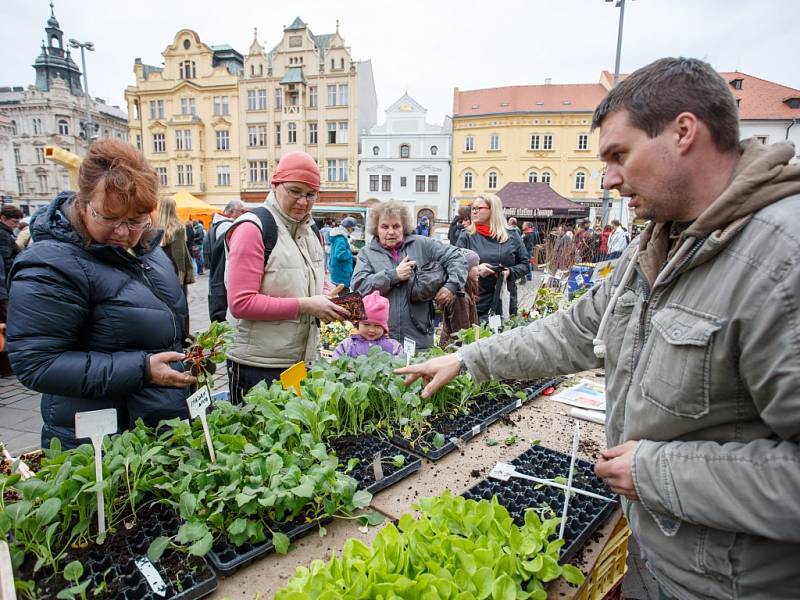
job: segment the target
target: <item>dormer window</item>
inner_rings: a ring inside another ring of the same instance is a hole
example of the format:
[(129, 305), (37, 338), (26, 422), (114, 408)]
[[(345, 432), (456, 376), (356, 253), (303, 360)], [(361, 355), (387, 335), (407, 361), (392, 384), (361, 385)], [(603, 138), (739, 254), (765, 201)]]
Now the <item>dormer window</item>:
[(795, 109), (800, 109), (800, 96), (798, 97), (789, 97), (785, 99), (784, 98), (784, 103), (786, 103), (790, 108)]
[(188, 50), (189, 49), (191, 44), (189, 39), (184, 39), (183, 41), (183, 45), (184, 49)]
[(187, 60), (180, 63), (180, 79), (190, 79), (195, 78), (195, 62)]
[(743, 87), (743, 79), (739, 78), (738, 78), (736, 79), (735, 79), (730, 82), (733, 88), (737, 90), (741, 90)]
[(373, 154), (374, 156), (378, 156), (380, 151), (379, 146), (375, 146), (372, 148)]
[(408, 159), (410, 156), (410, 146), (407, 144), (401, 144), (400, 147), (400, 158), (403, 159)]

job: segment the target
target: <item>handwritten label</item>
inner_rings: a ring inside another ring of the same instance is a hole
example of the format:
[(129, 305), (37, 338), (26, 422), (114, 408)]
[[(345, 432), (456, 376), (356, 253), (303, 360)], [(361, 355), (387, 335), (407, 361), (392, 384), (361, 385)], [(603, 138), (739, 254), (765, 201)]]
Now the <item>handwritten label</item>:
[(416, 350), (416, 344), (415, 340), (408, 338), (404, 338), (403, 344), (404, 352), (406, 356), (406, 362), (409, 367), (411, 360), (411, 358), (415, 356)]
[(161, 597), (166, 597), (167, 587), (162, 577), (150, 560), (146, 557), (138, 557), (135, 561), (136, 566), (145, 578), (153, 593)]
[(212, 440), (206, 417), (206, 409), (211, 403), (211, 398), (209, 390), (207, 386), (203, 386), (202, 388), (187, 398), (186, 400), (190, 415), (192, 419), (196, 418), (200, 419), (209, 453), (210, 458), (212, 462), (216, 462), (216, 458)]
[(488, 319), (489, 326), (493, 330), (496, 335), (502, 325), (502, 317), (499, 315), (490, 315)]
[(373, 456), (373, 469), (374, 477), (376, 482), (380, 481), (384, 478), (384, 474), (382, 466), (381, 457), (381, 452), (376, 452)]
[[(92, 411), (88, 411), (75, 413), (75, 428), (76, 438), (90, 438), (94, 449), (96, 480), (99, 483), (103, 481), (102, 466), (102, 440), (104, 436), (117, 432), (117, 412), (115, 408)], [(105, 504), (102, 490), (96, 490), (98, 530), (100, 535), (98, 541), (103, 539), (106, 530), (105, 519)]]

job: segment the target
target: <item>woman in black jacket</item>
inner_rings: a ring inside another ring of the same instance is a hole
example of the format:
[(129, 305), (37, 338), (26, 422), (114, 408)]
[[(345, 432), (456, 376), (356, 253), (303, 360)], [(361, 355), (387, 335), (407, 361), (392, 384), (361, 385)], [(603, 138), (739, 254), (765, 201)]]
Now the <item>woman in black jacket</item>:
[(157, 206), (158, 177), (135, 147), (107, 138), (93, 143), (80, 168), (78, 194), (62, 192), (32, 226), (35, 243), (17, 258), (10, 274), (8, 344), (13, 369), (23, 384), (42, 393), (43, 448), (56, 436), (64, 447), (75, 447), (80, 440), (75, 440), (74, 414), (82, 411), (116, 408), (119, 428), (126, 429), (138, 418), (153, 426), (163, 419), (188, 416), (185, 400), (195, 378), (183, 371), (181, 352), (187, 306), (172, 264), (159, 245), (161, 232), (153, 232), (151, 214)]
[(509, 314), (517, 313), (517, 294), (516, 281), (526, 276), (529, 271), (528, 255), (518, 231), (507, 227), (500, 199), (494, 194), (479, 194), (474, 198), (472, 206), (472, 221), (458, 239), (457, 246), (470, 249), (478, 254), (481, 262), (478, 266), (479, 284), (479, 297), (477, 305), (478, 318), (484, 319), (490, 314), (502, 314), (502, 292), (503, 276), (506, 275), (507, 286), (510, 297), (509, 306)]

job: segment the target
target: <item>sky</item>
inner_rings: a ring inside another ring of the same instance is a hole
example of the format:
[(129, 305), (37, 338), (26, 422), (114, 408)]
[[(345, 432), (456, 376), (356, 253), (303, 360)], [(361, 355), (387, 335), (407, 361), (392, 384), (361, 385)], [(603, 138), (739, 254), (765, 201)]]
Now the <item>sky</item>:
[[(385, 110), (406, 91), (428, 110), (428, 122), (439, 123), (452, 111), (453, 88), (470, 89), (514, 85), (543, 84), (546, 77), (554, 83), (596, 83), (603, 68), (613, 72), (620, 10), (604, 0), (406, 0), (402, 3), (360, 0), (295, 0), (291, 2), (228, 0), (137, 0), (133, 3), (110, 0), (54, 0), (55, 13), (66, 38), (95, 42), (96, 52), (86, 52), (90, 94), (124, 108), (124, 88), (134, 83), (133, 66), (136, 56), (147, 64), (162, 65), (162, 53), (179, 29), (192, 28), (208, 45), (229, 44), (245, 55), (257, 26), (259, 40), (269, 49), (281, 39), (283, 29), (299, 15), (315, 34), (334, 32), (338, 18), (340, 31), (356, 60), (371, 59), (378, 98), (378, 123), (383, 123)], [(800, 32), (800, 0), (626, 0), (620, 71), (629, 72), (663, 56), (691, 56), (705, 59), (720, 71), (739, 71), (800, 89), (800, 68), (795, 51)], [(0, 86), (33, 85), (36, 74), (31, 65), (40, 51), (46, 21), (50, 14), (49, 0), (1, 0), (0, 5)], [(80, 52), (72, 56), (80, 68)]]

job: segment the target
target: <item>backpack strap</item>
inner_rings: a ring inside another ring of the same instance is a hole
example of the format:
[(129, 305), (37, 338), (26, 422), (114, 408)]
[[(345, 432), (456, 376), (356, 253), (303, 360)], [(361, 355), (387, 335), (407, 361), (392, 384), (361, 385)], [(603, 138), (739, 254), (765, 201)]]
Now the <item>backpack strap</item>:
[(263, 205), (251, 210), (251, 214), (257, 216), (261, 223), (261, 230), (264, 247), (264, 264), (268, 262), (269, 258), (277, 243), (278, 233), (277, 225), (273, 214)]

